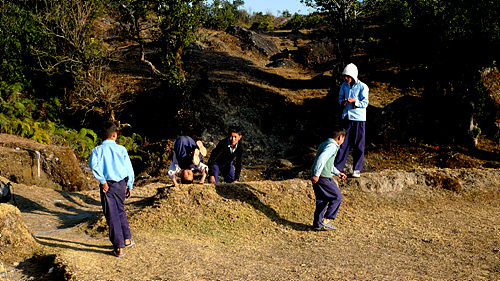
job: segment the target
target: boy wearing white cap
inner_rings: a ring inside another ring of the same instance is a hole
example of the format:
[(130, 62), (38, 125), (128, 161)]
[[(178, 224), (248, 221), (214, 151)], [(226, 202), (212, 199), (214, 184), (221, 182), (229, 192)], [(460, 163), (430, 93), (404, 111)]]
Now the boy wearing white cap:
[(358, 80), (358, 68), (352, 63), (347, 65), (342, 73), (344, 80), (339, 93), (339, 102), (343, 108), (342, 119), (343, 119), (346, 132), (344, 143), (342, 144), (335, 160), (335, 167), (341, 172), (345, 165), (349, 151), (352, 145), (353, 150), (352, 154), (353, 158), (353, 177), (360, 177), (360, 172), (362, 168), (364, 156), (365, 140), (366, 109), (369, 102), (369, 89), (366, 84)]

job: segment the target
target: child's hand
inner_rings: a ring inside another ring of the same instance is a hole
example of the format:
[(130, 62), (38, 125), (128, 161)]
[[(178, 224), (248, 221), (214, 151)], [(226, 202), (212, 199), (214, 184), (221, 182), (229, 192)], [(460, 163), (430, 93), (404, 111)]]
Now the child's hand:
[(310, 179), (313, 184), (315, 184), (319, 181), (319, 177), (315, 176), (311, 176), (311, 178)]
[(216, 183), (215, 178), (214, 176), (210, 176), (209, 178), (209, 182), (212, 183)]
[(109, 189), (109, 187), (106, 181), (105, 183), (101, 185), (102, 190), (105, 194)]
[(132, 190), (128, 188), (127, 187), (126, 195), (126, 199), (130, 198), (132, 195)]
[(338, 177), (342, 180), (347, 178), (347, 175), (341, 172), (342, 173), (339, 173)]

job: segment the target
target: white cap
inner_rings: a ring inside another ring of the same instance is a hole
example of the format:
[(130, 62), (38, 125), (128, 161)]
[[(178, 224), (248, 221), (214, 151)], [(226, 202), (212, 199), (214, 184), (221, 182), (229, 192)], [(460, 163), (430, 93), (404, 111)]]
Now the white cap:
[(355, 81), (356, 83), (358, 80), (358, 70), (356, 66), (352, 62), (345, 67), (343, 72), (342, 75), (347, 75), (353, 78)]

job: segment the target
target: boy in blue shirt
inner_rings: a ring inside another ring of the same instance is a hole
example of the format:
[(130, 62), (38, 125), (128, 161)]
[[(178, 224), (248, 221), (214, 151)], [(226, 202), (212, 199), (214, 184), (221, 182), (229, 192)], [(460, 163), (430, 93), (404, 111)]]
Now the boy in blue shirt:
[(120, 145), (116, 144), (117, 134), (117, 127), (113, 122), (108, 121), (103, 123), (102, 133), (103, 143), (93, 149), (89, 159), (89, 165), (95, 178), (100, 182), (100, 191), (102, 208), (109, 228), (109, 238), (113, 245), (113, 254), (118, 257), (124, 257), (124, 249), (135, 244), (131, 239), (131, 234), (127, 217), (124, 208), (124, 200), (131, 197), (134, 179), (134, 171), (128, 154), (126, 148)]
[(341, 85), (338, 102), (343, 106), (342, 117), (346, 131), (345, 142), (341, 146), (335, 161), (335, 166), (339, 171), (343, 170), (347, 159), (350, 147), (353, 147), (352, 155), (354, 164), (352, 177), (359, 178), (363, 163), (365, 146), (365, 134), (366, 112), (369, 101), (369, 89), (366, 84), (358, 80), (358, 68), (352, 63), (346, 66), (343, 72), (343, 77), (345, 82)]
[(344, 141), (346, 132), (341, 128), (335, 128), (331, 138), (321, 144), (318, 148), (314, 162), (311, 168), (312, 170), (311, 182), (313, 183), (313, 187), (316, 199), (316, 208), (314, 213), (313, 230), (333, 230), (337, 228), (330, 221), (335, 219), (338, 212), (342, 197), (339, 189), (333, 178), (333, 175), (337, 176), (341, 179), (345, 179), (346, 175), (335, 168), (334, 164), (334, 160), (339, 149)]

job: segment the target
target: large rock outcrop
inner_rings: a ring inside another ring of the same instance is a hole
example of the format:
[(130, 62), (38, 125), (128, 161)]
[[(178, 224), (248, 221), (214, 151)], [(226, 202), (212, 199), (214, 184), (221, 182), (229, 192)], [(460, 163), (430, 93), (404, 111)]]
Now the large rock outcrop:
[(14, 182), (28, 184), (35, 184), (39, 186), (61, 189), (67, 191), (76, 191), (89, 189), (89, 180), (84, 174), (74, 153), (71, 148), (52, 145), (45, 145), (17, 136), (6, 134), (0, 134), (0, 174), (5, 177)]
[(229, 26), (226, 30), (227, 33), (237, 37), (242, 41), (244, 45), (242, 46), (244, 49), (248, 49), (259, 52), (267, 56), (272, 56), (280, 51), (276, 44), (272, 41), (253, 31), (247, 30), (241, 27), (237, 26)]

